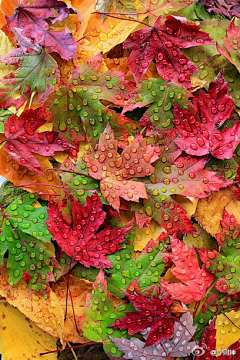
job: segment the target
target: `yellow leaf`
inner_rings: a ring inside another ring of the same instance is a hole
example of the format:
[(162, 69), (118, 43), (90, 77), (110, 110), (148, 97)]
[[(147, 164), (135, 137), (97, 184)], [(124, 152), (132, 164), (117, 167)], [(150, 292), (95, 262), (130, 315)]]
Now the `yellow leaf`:
[(231, 312), (226, 313), (226, 316), (223, 314), (217, 316), (215, 327), (216, 329), (216, 350), (221, 349), (228, 349), (228, 347), (234, 343), (239, 340), (240, 317), (240, 311), (236, 312), (232, 310)]
[(197, 199), (190, 197), (187, 198), (183, 196), (179, 195), (172, 195), (173, 199), (186, 211), (186, 216), (190, 219), (194, 214), (196, 210), (198, 202), (198, 199)]
[(189, 234), (188, 234), (185, 236), (183, 238), (184, 243), (190, 248), (194, 247), (199, 248), (205, 248), (211, 250), (214, 248), (215, 243), (215, 239), (203, 229), (201, 227), (199, 224), (193, 224), (193, 225), (199, 233), (199, 235), (193, 234), (195, 235)]
[(7, 270), (5, 266), (0, 273), (0, 296), (4, 297), (10, 305), (16, 307), (26, 316), (35, 323), (38, 327), (42, 328), (53, 336), (62, 338), (63, 329), (64, 321), (64, 311), (61, 306), (59, 302), (57, 297), (53, 291), (50, 291), (49, 296), (47, 300), (43, 297), (36, 294), (35, 293), (29, 294), (29, 288), (24, 280), (20, 280), (16, 285), (10, 287), (8, 284), (8, 279)]
[[(69, 342), (80, 343), (85, 343), (89, 341), (88, 339), (83, 336), (83, 331), (79, 328), (77, 333), (74, 317), (75, 313), (75, 319), (77, 320), (79, 316), (85, 315), (85, 305), (86, 297), (87, 293), (91, 292), (92, 288), (92, 283), (85, 280), (80, 279), (70, 276), (69, 279), (69, 291), (67, 305), (67, 318), (64, 323), (64, 340)], [(62, 278), (56, 283), (52, 284), (52, 288), (57, 297), (59, 302), (65, 312), (66, 301), (67, 287), (66, 283)], [(73, 313), (73, 307), (74, 308), (74, 315)], [(70, 301), (72, 297), (72, 302)]]
[(155, 240), (159, 237), (162, 232), (166, 232), (166, 230), (160, 226), (159, 225), (155, 220), (151, 220), (150, 227), (139, 228), (136, 224), (136, 234), (134, 242), (134, 250), (137, 251), (142, 251), (150, 240), (152, 239)]
[[(0, 332), (0, 352), (3, 356), (4, 360), (10, 360), (14, 359), (21, 360), (42, 360), (43, 358), (39, 353), (57, 350), (56, 343), (57, 339), (44, 332), (40, 329), (31, 321), (27, 318), (17, 309), (13, 307), (6, 302), (1, 301), (0, 304), (1, 321)], [(57, 353), (56, 353), (46, 355), (48, 360), (57, 360)]]
[[(5, 34), (1, 29), (0, 32), (0, 43), (1, 45), (0, 58), (11, 51), (14, 47), (13, 45)], [(7, 65), (3, 63), (0, 62), (0, 79), (6, 75), (7, 75), (12, 72), (16, 69), (16, 67), (11, 65)]]
[(240, 222), (240, 202), (232, 192), (232, 190), (237, 189), (236, 185), (231, 187), (232, 188), (222, 189), (218, 192), (213, 192), (211, 196), (199, 200), (198, 203), (195, 215), (194, 216), (195, 218), (204, 229), (213, 236), (222, 231), (221, 230), (221, 226), (220, 222), (222, 219), (224, 208), (229, 212), (228, 213), (234, 215), (238, 222)]

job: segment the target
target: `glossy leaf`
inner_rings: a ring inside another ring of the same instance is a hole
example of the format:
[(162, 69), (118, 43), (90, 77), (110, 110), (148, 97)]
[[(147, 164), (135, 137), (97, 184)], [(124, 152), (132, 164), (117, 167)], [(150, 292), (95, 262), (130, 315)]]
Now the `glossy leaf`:
[(47, 225), (49, 230), (58, 244), (62, 249), (64, 251), (75, 260), (87, 267), (93, 266), (97, 268), (106, 267), (110, 268), (114, 265), (105, 256), (106, 254), (110, 254), (120, 249), (125, 236), (131, 228), (116, 228), (111, 230), (109, 227), (106, 227), (95, 235), (95, 233), (103, 223), (105, 218), (106, 214), (102, 209), (102, 204), (97, 194), (93, 194), (91, 197), (87, 197), (86, 204), (83, 206), (73, 199), (72, 211), (73, 223), (72, 227), (65, 221), (57, 205), (52, 201), (50, 202), (48, 211), (49, 219)]

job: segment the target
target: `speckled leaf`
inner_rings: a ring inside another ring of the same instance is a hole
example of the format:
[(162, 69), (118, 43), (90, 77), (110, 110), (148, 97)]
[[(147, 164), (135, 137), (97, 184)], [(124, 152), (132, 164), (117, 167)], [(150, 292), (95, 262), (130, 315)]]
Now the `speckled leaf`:
[(239, 269), (240, 259), (239, 243), (240, 231), (240, 225), (234, 216), (229, 214), (225, 209), (223, 215), (223, 219), (221, 222), (222, 229), (222, 233), (218, 233), (216, 237), (220, 247), (219, 251), (214, 250), (212, 251), (208, 251), (205, 249), (199, 249), (198, 251), (201, 259), (205, 265), (205, 269), (209, 272), (213, 274), (218, 278), (215, 286), (219, 291), (230, 294), (240, 293), (240, 273)]
[(196, 229), (192, 225), (191, 221), (186, 216), (186, 212), (176, 201), (171, 198), (171, 195), (176, 194), (188, 197), (201, 198), (208, 196), (211, 191), (218, 191), (221, 187), (225, 187), (231, 184), (231, 180), (226, 180), (216, 176), (215, 172), (207, 171), (204, 168), (208, 160), (203, 158), (199, 160), (195, 157), (180, 157), (175, 160), (179, 153), (176, 150), (176, 145), (172, 144), (175, 137), (174, 133), (170, 134), (163, 134), (163, 141), (160, 147), (162, 148), (160, 158), (155, 164), (155, 172), (150, 178), (151, 181), (144, 181), (148, 195), (148, 201), (144, 204), (144, 209), (147, 214), (152, 217), (171, 234), (176, 231), (196, 233)]
[(160, 129), (164, 129), (173, 127), (172, 119), (173, 121), (174, 117), (172, 110), (173, 108), (173, 101), (175, 100), (178, 105), (186, 109), (192, 106), (189, 100), (191, 93), (187, 90), (178, 85), (173, 83), (169, 83), (161, 79), (155, 78), (151, 78), (147, 81), (143, 80), (143, 85), (135, 90), (130, 94), (130, 98), (125, 105), (123, 113), (129, 112), (135, 109), (144, 107), (149, 106), (140, 120), (140, 125), (142, 126), (151, 125), (155, 128)]
[[(193, 318), (190, 313), (186, 313), (181, 316), (180, 321), (174, 323), (174, 333), (172, 337), (168, 340), (164, 339), (157, 345), (147, 346), (145, 348), (145, 343), (136, 338), (132, 338), (129, 340), (122, 338), (121, 339), (110, 337), (114, 343), (124, 354), (124, 359), (141, 360), (154, 360), (152, 359), (164, 360), (168, 357), (186, 357), (193, 350), (196, 345), (195, 341), (190, 341), (195, 332), (196, 326), (193, 326)], [(142, 332), (144, 338), (149, 335), (149, 330)]]
[(173, 82), (187, 88), (191, 88), (190, 75), (197, 71), (193, 63), (186, 58), (179, 48), (188, 48), (194, 46), (204, 45), (209, 45), (213, 43), (208, 34), (200, 31), (200, 27), (188, 23), (186, 18), (176, 17), (169, 15), (164, 23), (160, 15), (156, 21), (153, 27), (149, 27), (136, 31), (129, 36), (124, 43), (124, 48), (132, 50), (128, 60), (127, 65), (132, 72), (136, 82), (139, 83), (141, 78), (146, 73), (151, 62), (154, 59), (156, 63), (156, 68), (159, 74), (164, 80)]
[[(127, 329), (129, 335), (132, 335), (150, 328), (144, 348), (153, 344), (158, 345), (164, 338), (168, 340), (170, 339), (173, 333), (174, 329), (174, 324), (171, 313), (169, 308), (172, 303), (168, 294), (160, 297), (154, 296), (151, 298), (135, 292), (131, 294), (127, 293), (126, 295), (135, 307), (135, 312), (126, 312), (126, 316), (116, 320), (110, 327), (111, 328), (123, 330)], [(131, 283), (130, 286), (131, 289)]]
[(180, 136), (175, 141), (178, 146), (188, 154), (196, 156), (202, 156), (211, 153), (215, 158), (222, 159), (231, 159), (234, 151), (240, 141), (240, 122), (238, 122), (231, 127), (228, 127), (221, 131), (219, 129), (231, 115), (233, 110), (233, 101), (231, 95), (227, 94), (228, 86), (223, 77), (222, 72), (220, 72), (216, 80), (210, 83), (208, 93), (206, 93), (201, 89), (198, 97), (193, 98), (196, 107), (194, 112), (190, 112), (181, 108), (179, 105), (175, 104), (173, 111), (175, 116), (174, 124)]
[(64, 251), (75, 260), (87, 267), (93, 266), (97, 268), (105, 267), (110, 268), (114, 265), (105, 256), (121, 249), (121, 244), (123, 241), (130, 228), (119, 228), (117, 227), (113, 229), (105, 226), (101, 231), (95, 234), (104, 221), (106, 214), (102, 209), (102, 204), (98, 195), (95, 192), (91, 197), (87, 197), (86, 202), (84, 206), (81, 205), (73, 198), (72, 213), (73, 221), (72, 228), (63, 217), (57, 204), (52, 201), (50, 201), (48, 210), (49, 220), (46, 222), (49, 230), (58, 244), (62, 249)]
[(4, 125), (6, 124), (7, 120), (12, 114), (13, 113), (9, 110), (0, 109), (0, 133), (4, 134)]
[(86, 314), (87, 315), (79, 317), (78, 322), (80, 327), (83, 331), (84, 335), (91, 341), (102, 342), (106, 353), (113, 356), (120, 356), (121, 354), (114, 345), (110, 338), (108, 337), (110, 334), (119, 337), (126, 333), (126, 331), (124, 331), (109, 329), (108, 326), (111, 325), (114, 320), (124, 316), (124, 311), (131, 310), (131, 306), (125, 304), (113, 298), (107, 288), (107, 281), (105, 280), (103, 270), (101, 269), (93, 285), (92, 292), (87, 294), (85, 306)]
[(157, 160), (161, 151), (158, 146), (152, 146), (139, 134), (137, 134), (132, 142), (124, 148), (120, 156), (117, 151), (119, 146), (118, 142), (115, 138), (114, 133), (109, 124), (108, 124), (102, 135), (101, 133), (97, 150), (94, 154), (90, 153), (85, 154), (84, 159), (90, 176), (100, 181), (100, 188), (103, 196), (113, 208), (119, 211), (120, 205), (120, 197), (126, 200), (131, 201), (138, 202), (140, 198), (147, 198), (146, 190), (143, 182), (128, 180), (134, 177), (145, 177), (152, 174), (154, 171), (154, 167), (150, 164)]
[[(77, 44), (68, 28), (61, 32), (50, 30), (47, 20), (51, 21), (53, 25), (57, 21), (62, 21), (67, 18), (69, 14), (77, 13), (76, 10), (62, 1), (50, 0), (36, 0), (33, 2), (28, 3), (28, 0), (23, 0), (20, 5), (15, 8), (15, 13), (10, 17), (6, 16), (8, 28), (10, 30), (15, 27), (23, 29), (22, 35), (31, 39), (32, 38), (39, 44), (45, 47), (52, 52), (57, 52), (64, 59), (68, 60), (73, 57), (77, 50)], [(54, 8), (55, 11), (51, 10)]]
[(133, 83), (125, 80), (125, 73), (121, 72), (113, 72), (109, 71), (98, 74), (102, 59), (102, 55), (98, 55), (89, 60), (84, 64), (79, 66), (70, 76), (68, 86), (61, 87), (54, 93), (49, 98), (45, 104), (54, 115), (54, 129), (61, 132), (63, 136), (73, 143), (77, 143), (86, 139), (91, 143), (95, 145), (98, 141), (99, 137), (109, 122), (113, 129), (117, 138), (123, 141), (126, 146), (127, 138), (136, 128), (135, 122), (128, 119), (105, 106), (100, 101), (105, 100), (114, 106), (124, 106), (124, 100), (128, 99), (128, 94), (134, 87)]
[(0, 262), (3, 263), (3, 257), (8, 249), (8, 258), (7, 265), (9, 269), (9, 284), (14, 286), (22, 277), (28, 282), (31, 290), (36, 291), (41, 294), (45, 294), (50, 289), (48, 282), (54, 280), (52, 272), (52, 267), (59, 267), (56, 261), (42, 242), (49, 243), (51, 239), (50, 234), (45, 223), (47, 216), (46, 207), (35, 208), (36, 196), (29, 194), (16, 200), (3, 211), (2, 208), (1, 221), (0, 254)]
[(196, 256), (196, 252), (194, 248), (190, 249), (182, 242), (181, 243), (179, 239), (171, 237), (171, 243), (172, 253), (171, 258), (175, 265), (175, 266), (171, 271), (176, 278), (182, 282), (178, 283), (169, 283), (165, 278), (163, 286), (172, 296), (172, 298), (181, 301), (187, 305), (193, 301), (197, 301), (201, 300), (204, 296), (207, 290), (214, 280), (214, 276), (210, 274), (203, 269), (199, 267), (198, 261)]
[[(5, 76), (1, 80), (2, 84), (0, 88), (1, 93), (0, 106), (7, 108), (12, 104), (18, 109), (26, 100), (30, 98), (31, 94), (35, 89), (38, 93), (38, 98), (41, 105), (54, 90), (55, 84), (59, 83), (60, 74), (57, 62), (48, 54), (46, 54), (43, 48), (39, 54), (39, 52), (30, 50), (30, 51), (26, 53), (22, 49), (18, 48), (13, 50), (8, 54), (2, 57), (1, 61), (9, 65), (15, 65), (19, 67), (15, 72)], [(19, 90), (21, 96), (17, 98), (13, 98), (17, 90)]]
[(108, 277), (108, 288), (112, 293), (120, 298), (124, 297), (130, 283), (135, 279), (139, 287), (142, 292), (152, 285), (159, 283), (160, 277), (168, 263), (167, 248), (168, 247), (167, 243), (168, 239), (167, 234), (162, 233), (158, 240), (155, 241), (151, 240), (146, 246), (137, 259), (135, 259), (134, 248), (133, 244), (134, 238), (128, 240), (128, 242), (122, 245), (123, 249), (119, 252), (108, 257), (114, 265), (113, 269), (107, 271)]

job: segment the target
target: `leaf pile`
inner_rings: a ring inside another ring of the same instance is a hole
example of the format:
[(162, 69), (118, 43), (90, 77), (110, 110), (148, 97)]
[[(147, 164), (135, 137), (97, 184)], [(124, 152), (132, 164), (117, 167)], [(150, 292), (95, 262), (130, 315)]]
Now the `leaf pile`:
[[(102, 344), (107, 358), (136, 360), (205, 359), (239, 360), (240, 296), (240, 93), (240, 11), (239, 0), (138, 0), (81, 0), (58, 1), (54, 0), (2, 0), (0, 4), (0, 175), (7, 180), (0, 188), (0, 286), (1, 308), (0, 351), (5, 359), (41, 359), (43, 354), (52, 359), (58, 359), (57, 343), (59, 339), (63, 351), (68, 342), (76, 344)], [(26, 332), (32, 343), (24, 342)], [(71, 348), (72, 359), (77, 356)]]

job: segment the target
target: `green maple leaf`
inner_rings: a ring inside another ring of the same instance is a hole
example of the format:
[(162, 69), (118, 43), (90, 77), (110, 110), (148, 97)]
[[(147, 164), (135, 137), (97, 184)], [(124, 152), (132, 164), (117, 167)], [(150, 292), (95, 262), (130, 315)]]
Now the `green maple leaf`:
[(140, 120), (140, 125), (144, 126), (152, 124), (155, 128), (160, 129), (172, 128), (173, 126), (172, 120), (174, 119), (173, 109), (174, 99), (178, 105), (186, 109), (192, 106), (188, 98), (191, 97), (191, 93), (186, 89), (176, 84), (172, 83), (168, 83), (161, 79), (155, 78), (151, 78), (147, 81), (143, 81), (143, 86), (134, 90), (131, 94), (131, 98), (129, 100), (125, 105), (123, 113), (130, 111), (150, 105)]
[(136, 128), (134, 121), (132, 121), (110, 109), (102, 104), (100, 100), (105, 100), (116, 106), (123, 106), (125, 101), (128, 97), (128, 95), (134, 86), (131, 82), (124, 80), (125, 73), (108, 71), (102, 73), (98, 73), (103, 55), (99, 54), (78, 67), (71, 75), (69, 79), (68, 85), (59, 88), (55, 93), (51, 94), (46, 103), (46, 105), (54, 115), (54, 130), (59, 132), (70, 142), (75, 144), (86, 139), (93, 145), (97, 144), (100, 135), (104, 130), (108, 122), (111, 124), (117, 138), (127, 144), (126, 138), (133, 133)]
[[(166, 233), (161, 234), (158, 240), (151, 240), (145, 247), (137, 259), (135, 258), (134, 245), (135, 233), (134, 227), (126, 236), (127, 241), (122, 244), (122, 250), (106, 257), (114, 264), (113, 269), (103, 269), (107, 276), (108, 289), (111, 293), (119, 298), (124, 298), (130, 283), (135, 279), (140, 290), (143, 292), (152, 285), (159, 284), (161, 276), (167, 265), (167, 256), (166, 254), (168, 246), (168, 238)], [(97, 273), (97, 269), (91, 267), (88, 269), (81, 265), (77, 265), (72, 272), (73, 276), (86, 279), (90, 281), (95, 281)], [(115, 218), (111, 220), (114, 227), (114, 219), (119, 227), (119, 221)]]
[(129, 311), (133, 310), (133, 306), (122, 303), (115, 308), (111, 295), (107, 289), (107, 282), (104, 278), (103, 270), (101, 269), (93, 285), (93, 289), (91, 293), (87, 294), (85, 306), (86, 315), (79, 317), (79, 324), (84, 335), (90, 340), (97, 342), (102, 342), (105, 352), (113, 356), (119, 356), (122, 354), (115, 346), (108, 336), (113, 335), (117, 337), (123, 336), (129, 338), (127, 334), (127, 330), (123, 331), (106, 328), (118, 319), (125, 316), (125, 310)]
[(220, 248), (219, 252), (215, 250), (211, 251), (208, 251), (205, 249), (198, 250), (201, 260), (204, 262), (206, 270), (214, 274), (217, 278), (215, 288), (221, 292), (230, 294), (235, 294), (240, 292), (240, 267), (239, 269), (240, 261), (240, 225), (236, 219), (233, 215), (229, 215), (225, 209), (223, 215), (223, 219), (221, 222), (222, 229), (222, 233), (218, 233), (216, 236), (218, 242), (221, 248)]
[[(9, 65), (15, 65), (20, 67), (16, 71), (5, 76), (1, 80), (2, 85), (0, 88), (1, 93), (0, 106), (6, 109), (11, 105), (15, 105), (17, 109), (24, 104), (25, 101), (30, 98), (31, 94), (35, 89), (38, 93), (38, 98), (41, 105), (54, 90), (55, 84), (59, 82), (60, 74), (57, 63), (51, 56), (45, 53), (45, 50), (40, 48), (39, 51), (32, 50), (27, 53), (18, 48), (13, 50), (9, 53), (2, 57), (1, 61)], [(14, 94), (18, 89), (21, 96), (14, 100)]]
[(44, 294), (49, 290), (49, 286), (48, 282), (54, 280), (51, 268), (53, 266), (58, 266), (51, 254), (43, 243), (50, 243), (51, 237), (45, 222), (48, 218), (47, 214), (46, 207), (34, 208), (37, 198), (34, 194), (27, 194), (14, 200), (6, 209), (1, 208), (1, 224), (0, 247), (0, 264), (3, 264), (5, 254), (8, 251), (7, 267), (9, 268), (9, 284), (14, 285), (22, 278), (29, 281), (30, 289), (39, 293)]
[[(113, 4), (114, 9), (117, 13), (121, 13), (132, 18), (137, 18), (137, 14), (133, 14), (137, 11), (133, 4), (134, 0), (97, 0), (96, 6), (96, 10), (100, 12), (111, 12), (111, 7)], [(101, 14), (101, 21), (105, 20), (106, 16), (105, 14)]]

